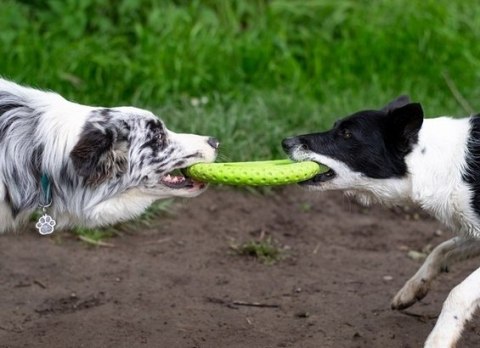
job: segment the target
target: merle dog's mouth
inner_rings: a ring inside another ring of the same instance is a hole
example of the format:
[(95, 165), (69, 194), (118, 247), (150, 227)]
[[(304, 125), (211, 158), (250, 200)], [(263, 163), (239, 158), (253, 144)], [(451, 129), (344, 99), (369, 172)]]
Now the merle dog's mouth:
[(173, 189), (188, 189), (199, 188), (199, 189), (203, 188), (207, 185), (204, 183), (193, 179), (188, 176), (184, 167), (180, 169), (176, 169), (162, 177), (160, 181), (163, 185)]
[(337, 174), (334, 170), (330, 169), (328, 171), (320, 174), (315, 175), (314, 177), (299, 183), (301, 185), (314, 185), (323, 183), (331, 180), (335, 178)]

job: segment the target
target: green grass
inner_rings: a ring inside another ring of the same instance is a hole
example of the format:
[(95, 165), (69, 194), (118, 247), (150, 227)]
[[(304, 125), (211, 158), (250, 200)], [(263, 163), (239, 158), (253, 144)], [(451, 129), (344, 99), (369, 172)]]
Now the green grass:
[(119, 233), (116, 229), (112, 227), (106, 228), (92, 228), (80, 227), (76, 227), (71, 230), (72, 234), (77, 237), (83, 242), (89, 245), (96, 246), (114, 246), (110, 243), (107, 240), (115, 236)]
[[(402, 92), (423, 103), (427, 115), (449, 114), (464, 115), (466, 111), (452, 95), (452, 83), (475, 110), (480, 110), (480, 4), (473, 0), (454, 1), (446, 0), (405, 1), (389, 0), (263, 0), (187, 0), (55, 0), (21, 1), (3, 0), (0, 5), (0, 75), (20, 82), (54, 90), (78, 102), (106, 106), (126, 104), (148, 108), (158, 113), (172, 130), (213, 134), (223, 141), (221, 160), (239, 160), (283, 157), (279, 143), (284, 136), (328, 127), (334, 119), (359, 109), (379, 107)], [(192, 105), (202, 98), (209, 101), (204, 105)]]
[[(480, 111), (480, 6), (477, 0), (452, 1), (448, 0), (401, 1), (393, 0), (166, 0), (162, 1), (144, 0), (1, 0), (0, 5), (0, 75), (22, 83), (53, 90), (77, 102), (104, 106), (133, 105), (150, 109), (158, 114), (172, 130), (215, 135), (222, 143), (219, 159), (225, 161), (283, 158), (280, 142), (285, 136), (324, 129), (336, 119), (362, 108), (377, 108), (403, 92), (423, 104), (427, 115), (451, 114), (464, 115), (473, 110)], [(74, 234), (91, 244), (101, 243), (116, 233), (111, 230), (75, 229)], [(145, 214), (139, 221), (146, 223), (170, 206), (160, 202)], [(248, 253), (269, 254), (268, 245), (252, 244), (245, 246)], [(468, 105), (461, 103), (455, 93), (464, 97)]]
[(231, 249), (235, 251), (238, 254), (244, 256), (252, 257), (258, 260), (263, 263), (271, 265), (275, 263), (285, 257), (285, 251), (270, 237), (265, 237), (258, 240), (253, 240), (247, 241), (239, 245), (231, 245)]
[(141, 216), (136, 219), (136, 222), (144, 225), (148, 226), (159, 216), (163, 214), (165, 215), (172, 212), (172, 206), (174, 202), (174, 199), (166, 199), (164, 200), (156, 201), (146, 209)]
[[(122, 234), (122, 230), (125, 225), (114, 225), (116, 226), (111, 226), (99, 228), (76, 227), (70, 230), (71, 234), (79, 238), (83, 242), (92, 246), (104, 246), (109, 247), (114, 245), (108, 241), (112, 238)], [(154, 203), (138, 218), (130, 222), (130, 227), (133, 223), (137, 227), (141, 226), (145, 227), (149, 227), (156, 218), (161, 215), (171, 213), (173, 203), (173, 199), (167, 199), (165, 200), (161, 200)], [(32, 216), (32, 220), (36, 218), (36, 216)]]

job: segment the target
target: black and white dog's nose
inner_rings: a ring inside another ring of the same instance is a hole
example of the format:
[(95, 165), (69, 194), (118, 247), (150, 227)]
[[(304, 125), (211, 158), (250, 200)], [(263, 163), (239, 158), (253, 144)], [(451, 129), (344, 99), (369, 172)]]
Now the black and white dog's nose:
[(212, 148), (217, 149), (219, 148), (220, 143), (217, 139), (213, 137), (209, 137), (207, 141), (207, 142)]
[(297, 145), (301, 144), (300, 143), (298, 137), (289, 137), (291, 138), (287, 138), (282, 141), (282, 146), (284, 150), (285, 151), (287, 152)]

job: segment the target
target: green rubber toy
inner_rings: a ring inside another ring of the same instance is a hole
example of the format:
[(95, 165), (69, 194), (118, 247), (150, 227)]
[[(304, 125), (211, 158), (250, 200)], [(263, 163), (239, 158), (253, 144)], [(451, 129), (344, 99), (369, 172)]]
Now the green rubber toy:
[(294, 162), (290, 160), (270, 160), (268, 161), (236, 162), (222, 163), (201, 163), (193, 165), (186, 170), (187, 175), (194, 179), (204, 182), (219, 184), (242, 186), (266, 186), (283, 185), (295, 183), (307, 180), (318, 174), (329, 171), (328, 167), (324, 166), (312, 161)]

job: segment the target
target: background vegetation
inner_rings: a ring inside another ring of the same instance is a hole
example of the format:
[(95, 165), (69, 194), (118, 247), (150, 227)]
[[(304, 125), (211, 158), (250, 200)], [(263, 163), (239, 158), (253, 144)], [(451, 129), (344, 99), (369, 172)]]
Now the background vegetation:
[(362, 108), (377, 108), (401, 93), (408, 93), (415, 100), (422, 102), (428, 115), (448, 114), (463, 115), (480, 109), (480, 6), (476, 0), (443, 0), (404, 1), (396, 0), (204, 0), (81, 0), (52, 0), (22, 1), (2, 0), (0, 4), (0, 74), (15, 81), (57, 91), (77, 102), (108, 106), (127, 104), (148, 108), (158, 113), (172, 130), (213, 134), (222, 140), (222, 160), (239, 160), (283, 157), (279, 142), (284, 136), (327, 128), (334, 119)]

